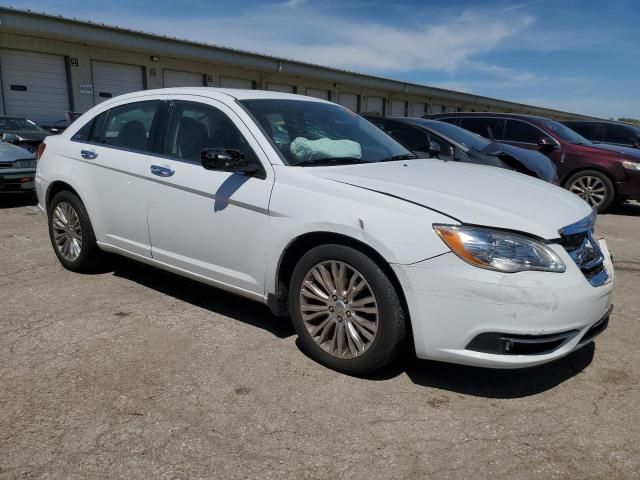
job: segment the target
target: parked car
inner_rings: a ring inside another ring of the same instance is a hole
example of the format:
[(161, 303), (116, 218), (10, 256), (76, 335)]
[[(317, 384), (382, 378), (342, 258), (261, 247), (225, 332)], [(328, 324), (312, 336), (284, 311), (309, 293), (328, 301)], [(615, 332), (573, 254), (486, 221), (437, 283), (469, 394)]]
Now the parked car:
[(451, 124), (434, 120), (406, 117), (381, 117), (364, 115), (367, 119), (414, 152), (431, 157), (497, 167), (512, 170), (538, 178), (558, 185), (558, 180), (555, 166), (548, 157), (540, 153), (488, 140), (483, 137)]
[(610, 144), (640, 149), (640, 126), (618, 122), (573, 120), (575, 121), (563, 121), (562, 123), (592, 142)]
[(454, 124), (473, 132), (498, 141), (542, 152), (549, 156), (556, 166), (560, 184), (585, 200), (599, 212), (603, 212), (613, 204), (622, 202), (628, 199), (640, 200), (640, 163), (635, 155), (629, 155), (602, 145), (593, 144), (576, 132), (556, 121), (540, 117), (528, 115), (493, 113), (473, 113), (458, 112), (430, 115), (428, 117)]
[(51, 134), (39, 126), (34, 122), (25, 118), (10, 116), (0, 116), (0, 138), (5, 142), (10, 143), (23, 148), (33, 153), (37, 150), (38, 146), (47, 135)]
[(418, 357), (489, 367), (526, 367), (557, 359), (585, 344), (606, 327), (611, 307), (613, 269), (606, 243), (593, 237), (595, 214), (586, 202), (558, 187), (511, 171), (463, 163), (419, 158), (365, 119), (341, 106), (311, 97), (253, 90), (178, 88), (138, 92), (110, 99), (92, 108), (60, 135), (47, 137), (40, 148), (36, 185), (39, 206), (47, 218), (53, 250), (65, 268), (83, 272), (99, 261), (101, 251), (120, 254), (265, 303), (278, 315), (290, 315), (303, 347), (317, 362), (346, 373), (363, 374), (387, 364), (411, 341)]
[(0, 142), (0, 193), (18, 193), (33, 192), (34, 188), (34, 181), (36, 170), (36, 162), (35, 157), (24, 149), (5, 142)]

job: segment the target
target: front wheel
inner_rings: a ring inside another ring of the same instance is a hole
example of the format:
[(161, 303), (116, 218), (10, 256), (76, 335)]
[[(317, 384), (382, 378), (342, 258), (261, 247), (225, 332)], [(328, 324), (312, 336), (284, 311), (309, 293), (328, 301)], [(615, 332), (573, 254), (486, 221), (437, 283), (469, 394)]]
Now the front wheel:
[(370, 257), (352, 248), (341, 245), (322, 245), (312, 249), (303, 256), (295, 267), (291, 280), (289, 300), (293, 323), (305, 351), (316, 361), (332, 369), (349, 374), (360, 375), (378, 369), (392, 361), (398, 353), (406, 334), (404, 313), (396, 289), (388, 277)]
[(612, 181), (604, 174), (595, 170), (586, 170), (575, 173), (565, 183), (566, 189), (582, 198), (600, 213), (610, 207), (616, 196), (615, 188)]

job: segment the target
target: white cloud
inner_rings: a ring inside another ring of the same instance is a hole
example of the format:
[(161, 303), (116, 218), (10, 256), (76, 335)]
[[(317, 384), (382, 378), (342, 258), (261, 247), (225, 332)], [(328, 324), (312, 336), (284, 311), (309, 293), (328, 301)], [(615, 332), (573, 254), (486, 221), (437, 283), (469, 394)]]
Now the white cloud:
[(383, 72), (388, 73), (427, 70), (453, 73), (469, 64), (477, 56), (495, 49), (507, 39), (523, 30), (532, 22), (532, 18), (520, 13), (512, 16), (505, 14), (498, 16), (490, 11), (464, 11), (451, 18), (418, 25), (408, 22), (398, 25), (329, 14), (303, 0), (287, 0), (283, 2), (266, 4), (231, 16), (226, 16), (174, 17), (170, 20), (150, 15), (134, 17), (121, 10), (117, 12), (101, 11), (83, 12), (76, 9), (73, 16), (135, 29), (293, 59), (345, 69), (374, 73)]

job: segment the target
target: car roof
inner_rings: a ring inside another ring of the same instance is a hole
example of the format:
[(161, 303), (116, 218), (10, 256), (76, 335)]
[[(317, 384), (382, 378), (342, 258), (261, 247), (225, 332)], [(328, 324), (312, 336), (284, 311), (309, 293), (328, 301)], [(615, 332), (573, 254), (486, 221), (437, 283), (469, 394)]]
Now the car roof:
[(535, 115), (510, 113), (490, 112), (451, 112), (447, 113), (429, 114), (428, 118), (434, 119), (441, 118), (468, 117), (490, 117), (497, 118), (501, 117), (517, 119), (524, 119), (534, 121), (557, 121), (549, 118)]
[(325, 100), (309, 96), (271, 91), (262, 90), (242, 89), (207, 87), (174, 87), (167, 88), (147, 90), (121, 95), (112, 99), (124, 100), (136, 98), (142, 95), (149, 96), (159, 94), (192, 95), (216, 97), (223, 94), (237, 100), (272, 99), (308, 101), (331, 103)]

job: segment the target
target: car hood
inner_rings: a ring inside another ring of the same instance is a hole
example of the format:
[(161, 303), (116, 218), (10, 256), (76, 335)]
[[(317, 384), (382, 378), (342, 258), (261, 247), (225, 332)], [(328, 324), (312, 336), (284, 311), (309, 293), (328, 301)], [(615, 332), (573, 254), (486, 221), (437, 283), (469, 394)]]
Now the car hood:
[(50, 135), (48, 132), (41, 132), (25, 130), (6, 130), (2, 133), (11, 133), (16, 135), (25, 141), (36, 141), (40, 142), (46, 137)]
[(628, 157), (633, 160), (640, 161), (640, 150), (635, 148), (621, 146), (609, 144), (598, 143), (596, 144), (591, 145), (591, 147), (598, 149), (605, 150), (617, 153), (624, 156)]
[(0, 141), (0, 162), (12, 162), (19, 159), (32, 159), (35, 157), (30, 152), (23, 148), (4, 142)]
[(584, 218), (592, 213), (591, 207), (580, 198), (558, 187), (532, 177), (505, 170), (464, 163), (426, 159), (327, 167), (307, 167), (307, 171), (314, 175), (415, 203), (444, 214), (462, 223), (488, 226), (525, 232), (546, 239), (558, 238), (560, 229)]
[(513, 158), (522, 164), (528, 170), (534, 173), (536, 177), (551, 183), (557, 183), (556, 167), (548, 157), (538, 151), (525, 149), (511, 145), (496, 142), (492, 142), (483, 149), (481, 153), (486, 155), (499, 156), (505, 155)]

